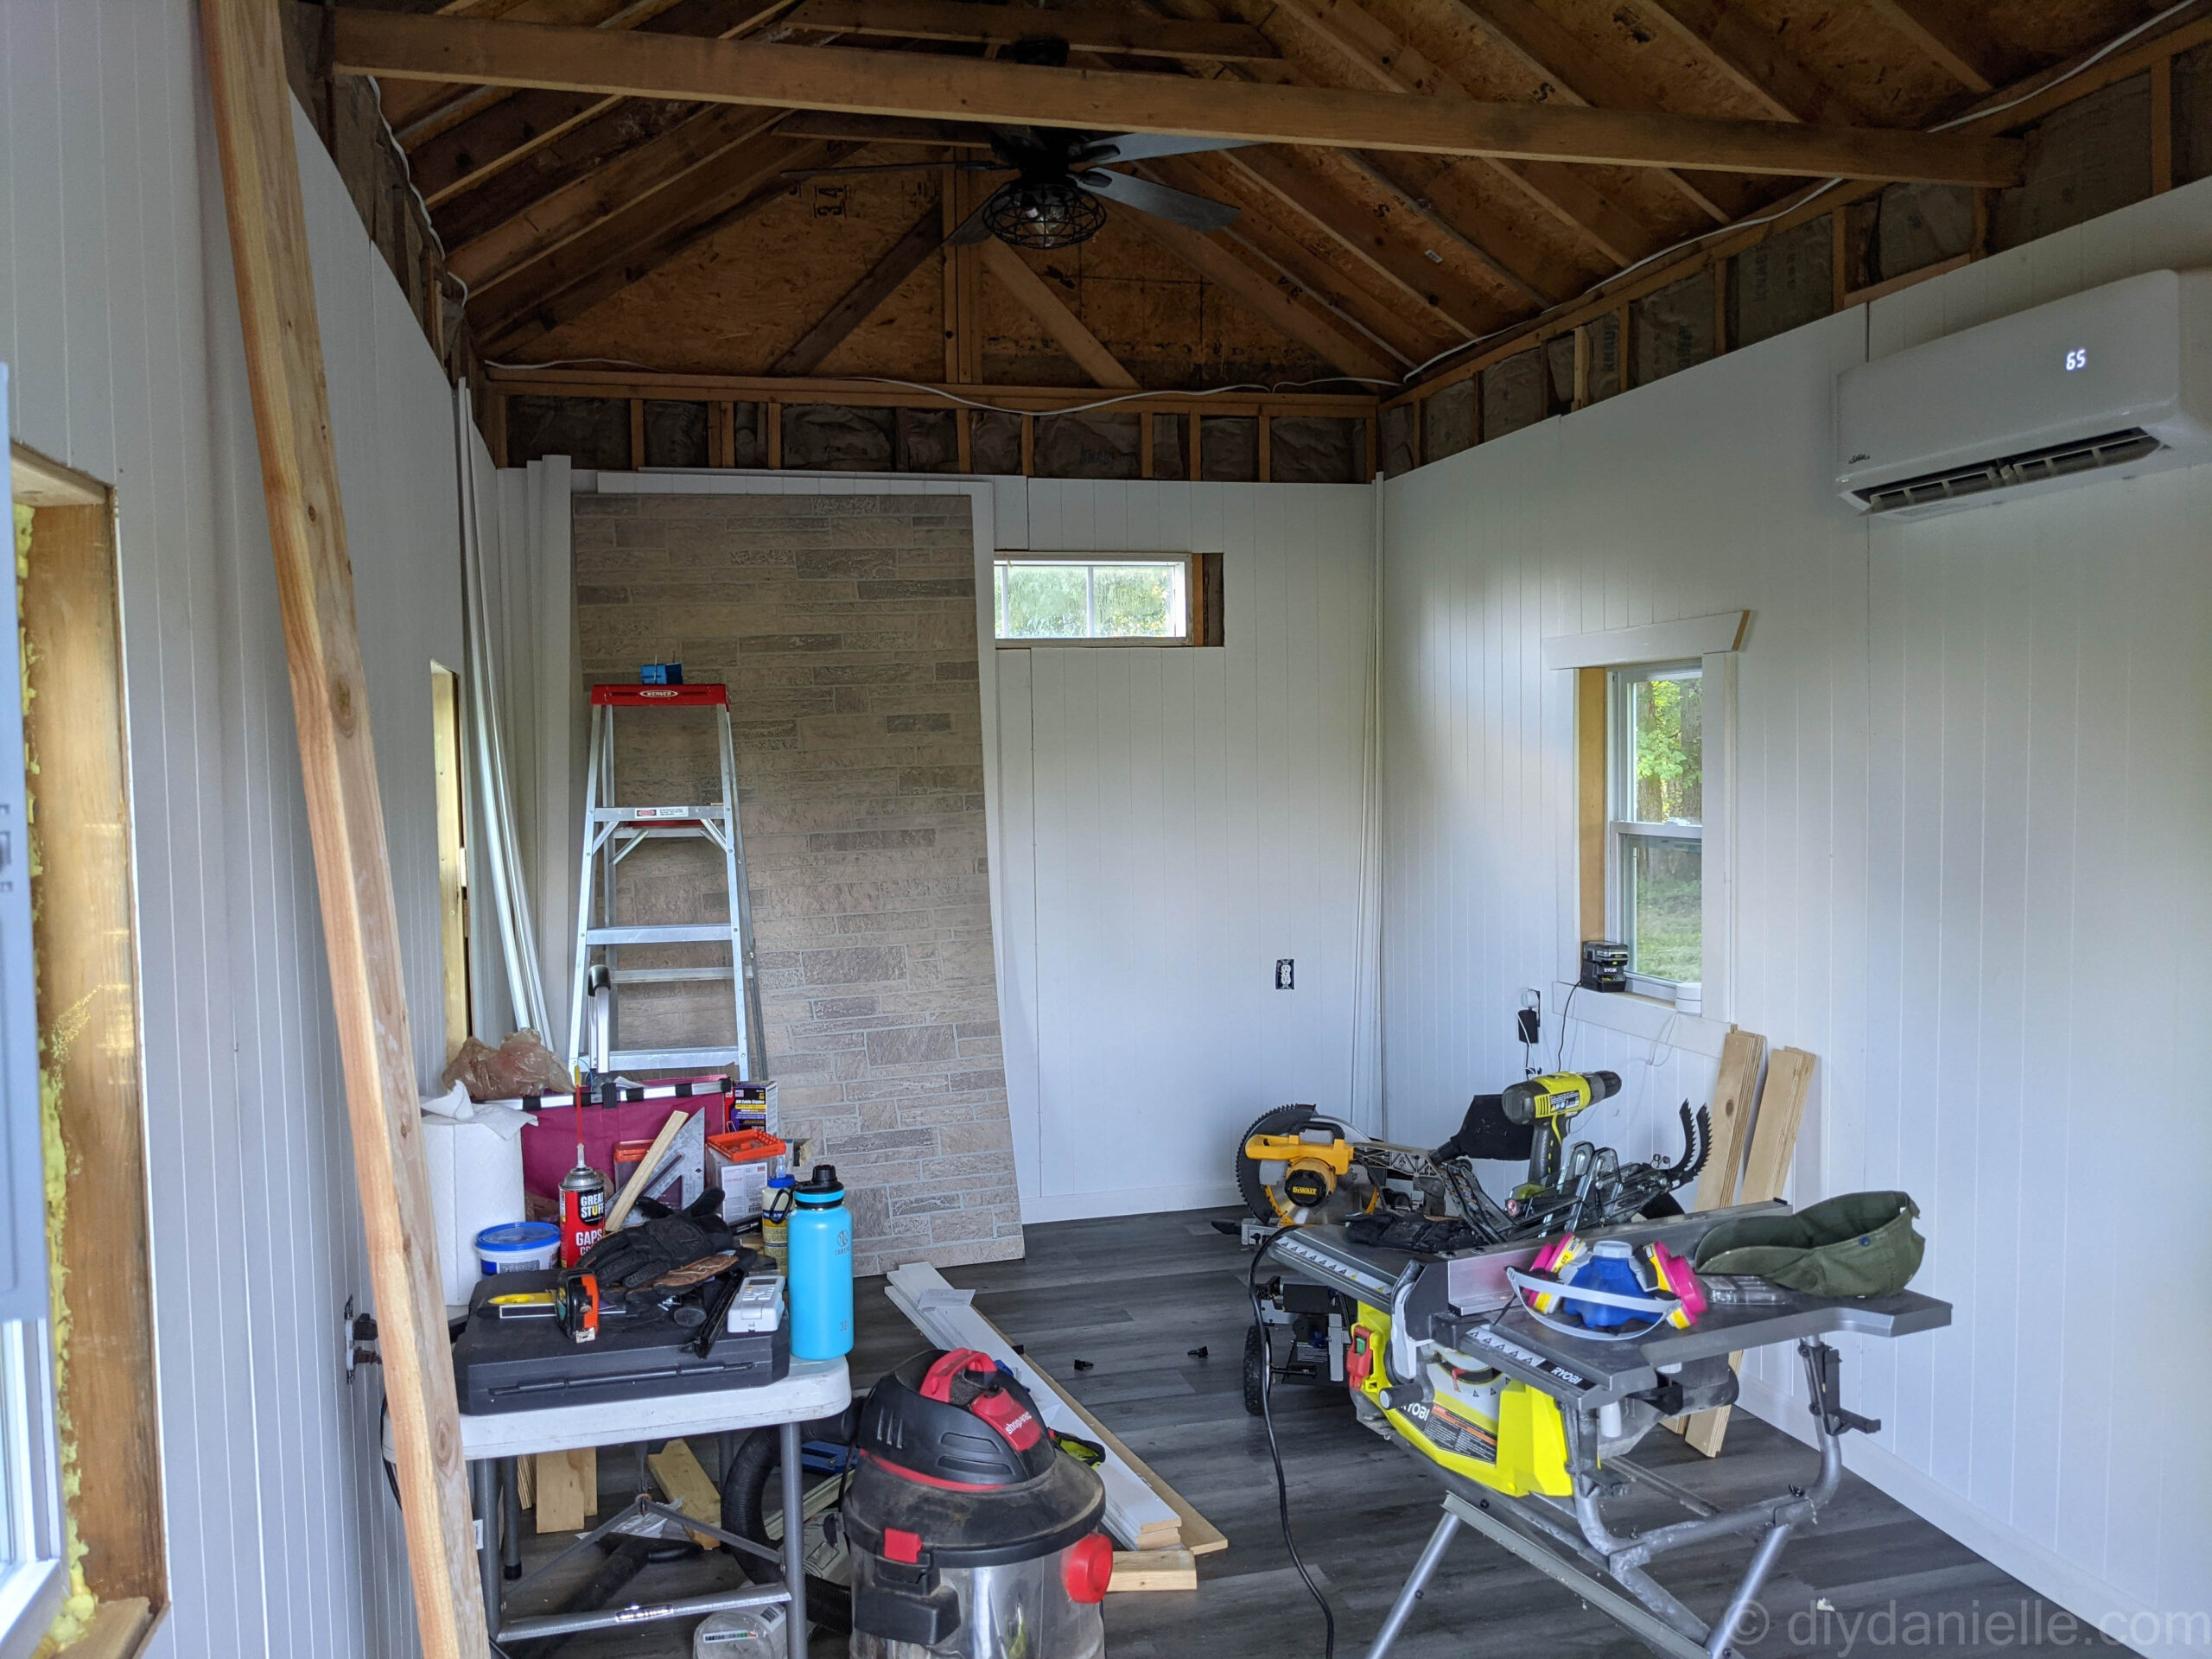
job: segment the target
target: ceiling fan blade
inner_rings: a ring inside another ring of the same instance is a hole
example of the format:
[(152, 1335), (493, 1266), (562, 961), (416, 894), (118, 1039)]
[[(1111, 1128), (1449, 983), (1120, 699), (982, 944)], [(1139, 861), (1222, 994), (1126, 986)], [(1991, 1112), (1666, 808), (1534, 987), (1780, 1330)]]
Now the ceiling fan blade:
[(1128, 133), (1099, 137), (1084, 147), (1079, 155), (1079, 164), (1092, 165), (1150, 159), (1250, 146), (1255, 141), (1181, 137), (1166, 134)]
[(786, 169), (779, 176), (794, 180), (842, 175), (886, 174), (915, 171), (934, 171), (948, 166), (956, 170), (977, 171), (1003, 171), (1011, 170), (993, 163), (923, 162), (903, 163), (864, 164), (850, 166)]
[(1239, 207), (1125, 175), (1096, 168), (1074, 175), (1080, 188), (1126, 207), (1150, 213), (1198, 232), (1207, 232), (1224, 228), (1239, 216)]

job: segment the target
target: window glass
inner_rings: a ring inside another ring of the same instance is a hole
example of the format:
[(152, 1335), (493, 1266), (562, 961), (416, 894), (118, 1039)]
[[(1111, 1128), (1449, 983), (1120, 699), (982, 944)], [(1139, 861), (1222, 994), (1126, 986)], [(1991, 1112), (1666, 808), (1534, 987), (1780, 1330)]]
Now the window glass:
[(1699, 668), (1684, 666), (1617, 671), (1612, 732), (1614, 908), (1619, 939), (1629, 947), (1630, 978), (1658, 982), (1646, 988), (1664, 995), (1666, 987), (1701, 982), (1703, 730), (1702, 675)]
[(1630, 747), (1630, 810), (1623, 816), (1643, 823), (1702, 823), (1702, 676), (1688, 672), (1630, 682), (1628, 704)]
[(1624, 875), (1631, 973), (1670, 982), (1694, 982), (1701, 980), (1701, 841), (1632, 836), (1624, 837)]
[(995, 572), (995, 634), (1005, 641), (1127, 639), (1182, 642), (1188, 635), (1188, 560), (1135, 560), (1119, 558), (1109, 561), (1000, 560)]

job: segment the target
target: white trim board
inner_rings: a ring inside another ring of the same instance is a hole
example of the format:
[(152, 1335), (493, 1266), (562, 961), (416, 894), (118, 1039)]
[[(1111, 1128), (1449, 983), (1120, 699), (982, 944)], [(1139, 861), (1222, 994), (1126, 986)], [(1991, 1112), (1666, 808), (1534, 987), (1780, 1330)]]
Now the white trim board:
[[(1844, 1437), (1847, 1468), (1912, 1512), (2092, 1627), (2101, 1618), (2167, 1622), (2155, 1608), (2116, 1589), (2110, 1582), (2001, 1521), (1867, 1436), (1853, 1434)], [(1813, 1444), (1808, 1408), (1793, 1395), (1752, 1376), (1742, 1377), (1738, 1407), (1809, 1446)], [(2176, 1642), (2138, 1643), (2124, 1630), (2128, 1649), (2159, 1659), (2165, 1656), (2201, 1655), (2204, 1649)], [(2077, 1638), (2084, 1646), (2114, 1650), (2085, 1632)], [(1786, 1616), (1784, 1610), (1769, 1609), (1779, 1624)]]
[(1738, 650), (1747, 631), (1751, 613), (1747, 610), (1630, 627), (1547, 637), (1542, 643), (1544, 667), (1548, 670), (1567, 670), (1683, 660)]
[[(1088, 1440), (1090, 1429), (1057, 1386), (1039, 1374), (1002, 1333), (972, 1306), (973, 1289), (956, 1289), (929, 1263), (912, 1262), (895, 1267), (886, 1277), (885, 1291), (902, 1313), (938, 1347), (950, 1351), (969, 1348), (985, 1353), (1025, 1387), (1046, 1427), (1061, 1434)], [(1181, 1516), (1108, 1445), (1096, 1471), (1105, 1490), (1107, 1526), (1127, 1548), (1135, 1550), (1183, 1543)]]

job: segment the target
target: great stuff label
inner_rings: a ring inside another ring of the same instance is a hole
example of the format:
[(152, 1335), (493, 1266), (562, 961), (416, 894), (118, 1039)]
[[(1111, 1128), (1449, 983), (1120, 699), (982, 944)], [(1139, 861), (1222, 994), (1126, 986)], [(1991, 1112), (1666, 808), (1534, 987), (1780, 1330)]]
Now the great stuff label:
[(604, 1178), (587, 1166), (580, 1164), (564, 1177), (560, 1190), (560, 1259), (564, 1266), (572, 1267), (603, 1236), (608, 1190)]

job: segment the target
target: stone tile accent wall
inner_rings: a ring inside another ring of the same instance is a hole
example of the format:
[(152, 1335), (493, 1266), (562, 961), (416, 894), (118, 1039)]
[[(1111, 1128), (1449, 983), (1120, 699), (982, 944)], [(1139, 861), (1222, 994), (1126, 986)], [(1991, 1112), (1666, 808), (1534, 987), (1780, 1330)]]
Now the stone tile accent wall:
[[(861, 1274), (920, 1258), (944, 1265), (1019, 1257), (1022, 1245), (1001, 1049), (987, 869), (972, 529), (963, 497), (582, 494), (575, 499), (574, 526), (582, 665), (592, 680), (633, 682), (640, 663), (680, 660), (688, 680), (729, 685), (743, 829), (762, 981), (769, 1063), (787, 1136), (808, 1136), (849, 1183)], [(618, 797), (660, 803), (711, 798), (716, 774), (708, 719), (675, 713), (617, 716)], [(693, 919), (729, 913), (719, 853), (696, 842), (648, 845), (625, 861), (618, 897), (625, 921)], [(727, 982), (624, 986), (619, 1043), (732, 1040)], [(723, 960), (700, 947), (626, 951), (626, 967)]]

